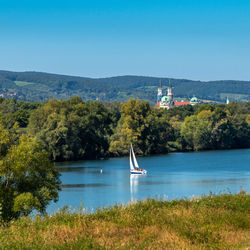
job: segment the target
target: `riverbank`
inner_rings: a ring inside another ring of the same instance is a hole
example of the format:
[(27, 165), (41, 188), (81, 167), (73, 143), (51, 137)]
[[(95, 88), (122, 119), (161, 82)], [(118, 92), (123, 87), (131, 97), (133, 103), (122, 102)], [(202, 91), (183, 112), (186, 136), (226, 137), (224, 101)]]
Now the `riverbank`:
[(38, 216), (32, 221), (30, 217), (24, 218), (10, 224), (9, 227), (0, 226), (0, 236), (1, 248), (6, 249), (20, 248), (31, 249), (104, 249), (160, 249), (164, 248), (177, 249), (212, 248), (230, 249), (235, 248), (245, 248), (250, 247), (250, 195), (243, 192), (235, 195), (227, 194), (216, 196), (209, 196), (188, 200), (158, 201), (152, 199), (124, 206), (116, 206), (106, 209), (99, 210), (92, 214), (86, 214), (82, 212), (71, 213), (66, 210), (44, 218)]

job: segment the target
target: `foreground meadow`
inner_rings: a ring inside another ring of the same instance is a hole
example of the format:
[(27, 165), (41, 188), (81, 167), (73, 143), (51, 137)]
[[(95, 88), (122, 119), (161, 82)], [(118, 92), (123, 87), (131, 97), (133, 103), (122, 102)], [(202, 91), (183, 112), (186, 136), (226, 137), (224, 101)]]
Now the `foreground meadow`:
[(82, 212), (72, 213), (65, 209), (51, 216), (43, 217), (38, 216), (34, 219), (27, 217), (0, 227), (0, 248), (3, 249), (202, 249), (206, 248), (219, 249), (245, 249), (250, 248), (250, 195), (243, 192), (235, 195), (229, 194), (225, 194), (217, 196), (211, 195), (199, 199), (185, 200), (161, 201), (151, 199), (141, 202), (126, 205), (116, 206), (100, 210), (92, 214), (87, 214)]

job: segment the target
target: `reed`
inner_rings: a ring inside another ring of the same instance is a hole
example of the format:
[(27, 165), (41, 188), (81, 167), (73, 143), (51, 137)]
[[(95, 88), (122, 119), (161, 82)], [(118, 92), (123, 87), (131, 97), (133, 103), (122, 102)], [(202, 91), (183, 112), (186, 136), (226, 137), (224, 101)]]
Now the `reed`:
[(33, 220), (29, 217), (22, 218), (0, 227), (0, 248), (3, 249), (202, 249), (206, 248), (213, 249), (246, 249), (250, 247), (250, 195), (243, 192), (233, 195), (234, 194), (211, 195), (189, 200), (184, 199), (180, 200), (164, 201), (153, 199), (149, 199), (145, 201), (105, 208), (97, 211), (91, 214), (87, 214), (81, 211), (75, 212), (70, 212), (67, 208), (47, 217), (36, 216)]

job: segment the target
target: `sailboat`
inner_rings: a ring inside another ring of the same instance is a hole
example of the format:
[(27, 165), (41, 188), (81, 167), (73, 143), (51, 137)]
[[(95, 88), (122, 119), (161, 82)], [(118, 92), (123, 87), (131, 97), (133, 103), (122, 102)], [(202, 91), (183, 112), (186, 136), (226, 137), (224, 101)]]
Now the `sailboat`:
[(148, 172), (145, 170), (140, 168), (136, 159), (132, 144), (131, 143), (130, 154), (130, 174), (145, 174)]

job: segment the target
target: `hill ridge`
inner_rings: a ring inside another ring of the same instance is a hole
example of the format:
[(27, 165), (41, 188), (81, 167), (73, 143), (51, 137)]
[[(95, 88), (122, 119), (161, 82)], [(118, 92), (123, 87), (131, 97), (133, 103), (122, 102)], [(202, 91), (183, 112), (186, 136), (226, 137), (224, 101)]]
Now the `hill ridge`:
[(174, 95), (183, 98), (189, 98), (194, 95), (201, 99), (206, 99), (224, 102), (227, 96), (233, 101), (250, 101), (250, 81), (236, 80), (229, 80), (207, 81), (159, 77), (148, 76), (128, 75), (94, 78), (87, 77), (66, 75), (34, 71), (14, 72), (15, 71), (0, 70), (0, 96), (8, 96), (8, 94), (13, 94), (15, 98), (30, 101), (43, 101), (49, 98), (66, 99), (72, 96), (79, 96), (84, 100), (118, 101), (125, 101), (132, 97), (146, 100), (154, 105), (159, 84), (160, 79), (165, 89), (168, 85), (169, 78), (174, 88)]

